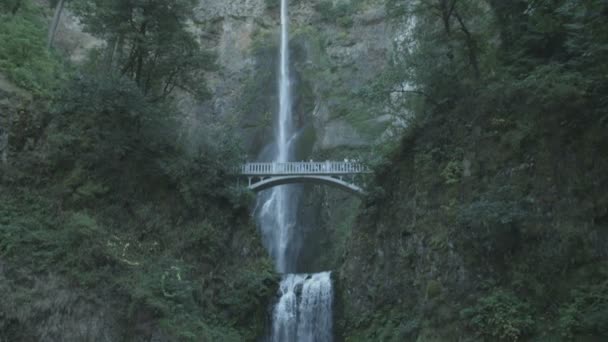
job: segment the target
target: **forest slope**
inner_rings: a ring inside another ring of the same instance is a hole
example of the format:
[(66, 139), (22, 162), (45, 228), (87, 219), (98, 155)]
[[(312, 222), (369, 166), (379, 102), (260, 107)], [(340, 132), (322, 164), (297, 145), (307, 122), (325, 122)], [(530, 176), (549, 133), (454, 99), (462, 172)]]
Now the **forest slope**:
[[(608, 7), (601, 1), (514, 2), (432, 1), (426, 5), (398, 9), (419, 19), (415, 35), (416, 47), (395, 70), (410, 81), (413, 99), (404, 107), (415, 115), (403, 138), (379, 164), (376, 178), (378, 186), (372, 193), (348, 242), (339, 276), (339, 335), (347, 341), (497, 341), (568, 341), (604, 341), (608, 336), (608, 145), (607, 32)], [(376, 89), (384, 89), (386, 80), (380, 80)]]

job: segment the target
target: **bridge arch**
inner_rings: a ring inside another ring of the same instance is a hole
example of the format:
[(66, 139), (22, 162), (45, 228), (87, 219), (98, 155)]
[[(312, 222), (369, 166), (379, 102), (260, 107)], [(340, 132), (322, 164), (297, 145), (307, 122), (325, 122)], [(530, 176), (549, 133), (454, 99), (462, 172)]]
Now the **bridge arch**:
[(288, 184), (305, 183), (322, 184), (338, 188), (353, 194), (360, 196), (364, 194), (363, 189), (358, 186), (335, 177), (319, 175), (295, 175), (293, 176), (278, 176), (262, 179), (249, 185), (249, 189), (255, 192), (262, 191), (276, 186)]
[(343, 162), (334, 161), (316, 162), (265, 162), (245, 163), (234, 172), (241, 177), (247, 177), (248, 181), (248, 188), (254, 192), (258, 192), (278, 185), (300, 183), (308, 183), (323, 184), (335, 187), (357, 195), (365, 194), (363, 189), (354, 182), (356, 176), (371, 173), (371, 170), (365, 165), (359, 162), (346, 160)]

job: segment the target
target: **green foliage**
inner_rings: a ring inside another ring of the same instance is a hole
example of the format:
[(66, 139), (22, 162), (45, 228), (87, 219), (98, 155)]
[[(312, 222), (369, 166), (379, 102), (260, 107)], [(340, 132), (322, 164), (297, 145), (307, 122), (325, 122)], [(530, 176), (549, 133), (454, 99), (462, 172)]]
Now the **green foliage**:
[(0, 4), (0, 12), (15, 14), (23, 5), (24, 0), (6, 0), (1, 3)]
[[(281, 3), (281, 0), (265, 0), (266, 8), (270, 10), (274, 10), (279, 8)], [(289, 5), (294, 5), (301, 1), (302, 0), (289, 0)]]
[(281, 0), (265, 0), (265, 4), (267, 9), (272, 10), (276, 9), (276, 8), (280, 7)]
[(459, 222), (466, 226), (473, 226), (483, 228), (487, 228), (495, 226), (516, 224), (526, 215), (518, 207), (516, 203), (512, 202), (494, 201), (481, 200), (479, 201), (475, 201), (465, 208), (463, 208), (459, 218)]
[[(552, 83), (545, 95), (557, 94), (550, 90), (562, 91), (572, 87), (566, 99), (574, 94), (583, 94), (594, 103), (587, 104), (588, 110), (584, 113), (587, 120), (607, 115), (606, 109), (605, 82), (602, 82), (600, 75), (605, 74), (608, 67), (605, 62), (608, 58), (608, 29), (604, 23), (608, 4), (600, 0), (581, 1), (561, 0), (553, 2), (540, 2), (528, 5), (521, 0), (510, 6), (498, 1), (490, 2), (495, 13), (500, 31), (502, 56), (517, 73), (524, 75), (543, 64), (548, 64), (553, 71), (548, 75), (552, 77), (565, 77), (560, 83)], [(594, 32), (590, 35), (582, 32)], [(561, 104), (568, 101), (556, 101)]]
[(560, 329), (564, 337), (571, 338), (578, 334), (585, 334), (601, 336), (608, 334), (608, 281), (598, 285), (586, 286), (582, 286), (572, 290), (571, 297), (571, 301), (562, 305), (559, 311), (560, 316), (559, 321)]
[[(74, 2), (75, 9), (82, 15), (88, 28), (110, 41), (117, 37), (113, 57), (109, 51), (97, 51), (73, 78), (65, 82), (51, 103), (50, 113), (37, 107), (20, 113), (17, 129), (11, 130), (11, 147), (20, 149), (0, 171), (0, 256), (11, 264), (36, 272), (42, 271), (67, 279), (72, 286), (86, 288), (90, 297), (104, 301), (108, 298), (121, 298), (122, 303), (114, 309), (121, 319), (133, 323), (123, 335), (129, 336), (141, 317), (147, 317), (173, 340), (243, 341), (256, 339), (264, 328), (265, 308), (275, 291), (276, 281), (273, 269), (249, 219), (250, 193), (233, 187), (236, 181), (230, 174), (241, 158), (239, 142), (230, 125), (201, 115), (195, 138), (184, 137), (178, 118), (182, 115), (171, 100), (171, 91), (178, 88), (204, 98), (204, 87), (198, 80), (211, 65), (210, 55), (203, 52), (185, 26), (193, 2), (187, 1), (171, 3), (104, 2), (92, 10), (93, 2)], [(147, 33), (134, 32), (132, 27), (116, 23), (130, 15)], [(19, 336), (8, 331), (2, 338), (19, 341)], [(137, 57), (126, 57), (127, 51)]]
[[(388, 70), (356, 94), (369, 102), (389, 103), (404, 117), (412, 116), (415, 124), (404, 131), (399, 145), (390, 147), (379, 160), (376, 179), (380, 191), (370, 191), (374, 210), (364, 211), (362, 230), (353, 230), (352, 247), (347, 249), (344, 282), (356, 280), (366, 285), (349, 288), (349, 307), (353, 313), (347, 312), (346, 340), (374, 340), (360, 333), (360, 322), (370, 322), (374, 312), (419, 309), (430, 316), (420, 318), (419, 340), (507, 340), (554, 341), (563, 339), (599, 341), (606, 339), (605, 274), (600, 273), (606, 262), (606, 178), (608, 142), (604, 133), (608, 122), (608, 102), (605, 78), (608, 59), (606, 55), (608, 4), (604, 1), (509, 1), (437, 0), (413, 2), (387, 0), (387, 13), (398, 25), (410, 24), (408, 33), (396, 46)], [(418, 278), (419, 291), (410, 291), (410, 283), (399, 283), (393, 274), (405, 271), (404, 279)], [(442, 288), (451, 289), (434, 298), (436, 271), (440, 272)], [(462, 332), (463, 320), (454, 315), (466, 306), (461, 315), (477, 337)], [(479, 282), (499, 287), (486, 294)], [(480, 298), (474, 305), (466, 304), (466, 294)], [(461, 277), (463, 267), (476, 277)], [(377, 288), (387, 289), (384, 296), (371, 292)], [(382, 331), (385, 324), (373, 325), (371, 331)], [(434, 306), (439, 299), (450, 303), (445, 306)], [(369, 256), (381, 249), (383, 258)], [(361, 303), (350, 303), (350, 298), (357, 298)]]
[(54, 114), (48, 130), (48, 153), (50, 163), (49, 167), (56, 172), (72, 172), (72, 177), (68, 179), (71, 185), (67, 190), (80, 187), (93, 180), (87, 179), (92, 171), (100, 177), (92, 182), (100, 182), (117, 187), (122, 187), (129, 180), (130, 172), (149, 177), (157, 176), (161, 171), (155, 160), (172, 148), (171, 135), (171, 127), (175, 127), (170, 107), (162, 106), (149, 102), (133, 82), (125, 78), (98, 76), (93, 74), (79, 77), (71, 81), (55, 104)]
[(214, 55), (202, 49), (188, 25), (189, 20), (193, 19), (192, 15), (196, 2), (192, 0), (150, 1), (145, 2), (116, 0), (109, 1), (101, 0), (90, 0), (73, 3), (76, 13), (81, 16), (85, 29), (94, 35), (107, 40), (109, 43), (104, 53), (97, 54), (92, 62), (96, 65), (106, 66), (123, 76), (127, 76), (133, 80), (145, 95), (163, 99), (171, 95), (177, 89), (190, 93), (200, 100), (208, 98), (209, 94), (204, 81), (205, 72), (216, 68)]
[[(170, 103), (153, 101), (146, 97), (133, 81), (124, 77), (112, 76), (97, 76), (93, 74), (74, 79), (54, 104), (54, 114), (47, 131), (47, 168), (58, 176), (66, 175), (58, 186), (66, 202), (72, 205), (87, 205), (87, 201), (110, 193), (134, 196), (142, 185), (153, 191), (163, 191), (168, 188), (176, 189), (182, 208), (197, 211), (204, 211), (210, 201), (231, 201), (237, 208), (247, 202), (247, 195), (229, 189), (234, 182), (230, 172), (240, 161), (239, 139), (226, 132), (230, 127), (210, 123), (198, 132), (198, 139), (186, 144), (178, 136), (177, 111)], [(154, 184), (156, 188), (149, 188), (149, 184)]]
[(405, 312), (387, 311), (387, 309), (382, 309), (372, 315), (370, 322), (359, 322), (355, 331), (351, 332), (347, 341), (352, 342), (379, 341), (395, 342), (400, 341), (406, 341), (416, 339), (419, 334), (421, 326), (421, 322), (416, 318), (409, 316)]
[[(94, 206), (97, 213), (86, 212), (62, 211), (54, 205), (52, 196), (25, 189), (9, 188), (11, 195), (3, 187), (0, 201), (0, 255), (13, 264), (36, 272), (43, 271), (67, 277), (73, 284), (87, 288), (91, 296), (101, 295), (108, 291), (122, 298), (122, 305), (130, 307), (124, 320), (134, 320), (143, 313), (151, 315), (171, 337), (188, 340), (199, 340), (209, 338), (231, 341), (254, 340), (263, 328), (267, 301), (275, 292), (276, 280), (272, 264), (265, 258), (254, 228), (244, 220), (235, 221), (231, 213), (222, 209), (207, 207), (206, 216), (209, 221), (202, 224), (191, 222), (171, 224), (169, 229), (170, 212), (152, 214), (141, 212), (146, 217), (132, 218), (123, 210), (111, 211), (117, 218), (109, 217), (108, 204), (96, 199)], [(252, 252), (243, 260), (233, 260), (226, 257), (226, 247), (234, 243)], [(152, 224), (156, 216), (164, 222), (162, 230), (154, 231), (144, 228)], [(146, 238), (134, 238), (145, 232)], [(237, 233), (236, 243), (231, 237)]]
[[(49, 111), (42, 104), (20, 108), (9, 138), (11, 150), (10, 162), (0, 166), (0, 251), (3, 261), (34, 274), (40, 272), (67, 279), (73, 292), (85, 287), (88, 299), (107, 301), (110, 307), (115, 297), (122, 303), (111, 309), (120, 319), (131, 323), (122, 335), (129, 339), (141, 317), (147, 317), (172, 340), (203, 341), (233, 341), (256, 340), (264, 327), (267, 303), (274, 294), (277, 279), (248, 216), (251, 193), (231, 187), (237, 182), (229, 175), (241, 158), (239, 142), (230, 125), (201, 115), (195, 138), (185, 137), (178, 117), (183, 116), (171, 100), (176, 91), (192, 93), (199, 101), (209, 96), (203, 81), (204, 72), (215, 68), (213, 55), (201, 49), (189, 25), (195, 2), (188, 0), (164, 1), (71, 1), (71, 9), (81, 16), (87, 30), (108, 42), (107, 47), (94, 52), (75, 76), (68, 80), (63, 76), (60, 64), (45, 48), (46, 21), (43, 10), (24, 1), (0, 2), (0, 71), (16, 83), (38, 95), (54, 96)], [(0, 334), (0, 339), (21, 340), (21, 326), (30, 322), (4, 322), (14, 316), (0, 315), (0, 327), (11, 327)], [(23, 311), (38, 319), (50, 314), (24, 299)], [(60, 92), (53, 92), (61, 84)]]
[(320, 15), (322, 21), (327, 22), (334, 23), (340, 26), (344, 27), (348, 27), (352, 26), (353, 22), (353, 18), (352, 17), (357, 10), (356, 5), (350, 2), (342, 1), (335, 3), (330, 0), (324, 0), (314, 5), (315, 9)]
[(460, 179), (462, 176), (462, 162), (453, 160), (448, 162), (445, 168), (442, 170), (441, 175), (444, 179), (446, 185), (450, 185), (459, 183)]
[(464, 245), (469, 253), (475, 254), (475, 259), (482, 260), (489, 256), (495, 258), (494, 261), (501, 260), (516, 252), (520, 242), (519, 226), (525, 218), (529, 218), (528, 213), (522, 209), (521, 204), (515, 201), (500, 199), (490, 195), (489, 197), (472, 202), (462, 207), (458, 212), (457, 217), (457, 221), (460, 225), (458, 233), (463, 239)]
[(474, 306), (465, 309), (461, 311), (461, 315), (469, 321), (469, 325), (479, 336), (504, 341), (518, 341), (526, 335), (532, 332), (535, 323), (532, 317), (532, 309), (530, 305), (522, 301), (514, 294), (497, 289), (484, 297), (480, 298)]
[(64, 78), (64, 71), (62, 66), (55, 56), (50, 55), (46, 48), (45, 41), (46, 37), (45, 24), (41, 10), (32, 5), (27, 1), (23, 1), (15, 13), (0, 13), (0, 41), (4, 42), (0, 46), (0, 71), (6, 74), (8, 78), (16, 84), (38, 95), (49, 96)]
[(440, 295), (442, 291), (442, 288), (441, 283), (436, 280), (431, 280), (427, 283), (426, 290), (426, 295), (430, 298), (434, 298)]
[[(0, 199), (3, 205), (7, 205), (8, 213), (0, 224), (0, 234), (3, 238), (0, 244), (0, 254), (9, 257), (16, 257), (26, 253), (27, 257), (21, 261), (35, 270), (44, 270), (51, 267), (67, 274), (84, 286), (90, 286), (99, 280), (99, 270), (105, 266), (109, 261), (103, 241), (103, 233), (95, 219), (85, 212), (67, 212), (56, 218), (52, 218), (52, 208), (47, 198), (36, 198), (26, 194), (25, 198), (14, 200), (4, 198)], [(28, 207), (19, 203), (20, 199), (31, 202)], [(27, 214), (20, 211), (25, 209), (30, 210)], [(31, 201), (38, 201), (42, 203), (36, 203)]]
[(159, 162), (161, 169), (168, 177), (170, 181), (174, 184), (184, 200), (184, 204), (189, 208), (203, 210), (211, 198), (216, 201), (222, 198), (230, 200), (236, 208), (248, 202), (248, 195), (241, 190), (232, 188), (236, 180), (232, 176), (232, 172), (239, 164), (241, 160), (241, 152), (237, 138), (228, 133), (217, 130), (213, 139), (193, 152), (181, 155), (168, 156)]

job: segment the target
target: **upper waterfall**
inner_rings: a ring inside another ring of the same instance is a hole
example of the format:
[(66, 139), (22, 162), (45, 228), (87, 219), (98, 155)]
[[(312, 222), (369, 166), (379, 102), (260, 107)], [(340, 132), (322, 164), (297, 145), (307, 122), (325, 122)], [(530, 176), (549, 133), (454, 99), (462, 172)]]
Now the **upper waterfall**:
[(278, 143), (277, 141), (278, 153), (276, 160), (280, 162), (285, 162), (289, 161), (290, 153), (290, 140), (293, 134), (292, 121), (292, 110), (291, 87), (289, 61), (290, 63), (289, 48), (289, 20), (287, 4), (287, 0), (281, 0), (281, 33), (280, 56), (279, 102)]
[[(282, 273), (294, 272), (299, 244), (294, 239), (296, 220), (297, 197), (294, 192), (294, 186), (280, 186), (273, 189), (270, 194), (261, 198), (262, 205), (259, 215), (260, 224), (266, 246), (276, 263), (277, 270)], [(276, 162), (287, 162), (293, 159), (292, 152), (296, 137), (294, 129), (292, 114), (292, 103), (289, 48), (289, 20), (287, 0), (281, 0), (281, 28), (280, 41), (278, 78), (279, 98), (279, 109), (275, 127), (275, 149), (271, 159)]]

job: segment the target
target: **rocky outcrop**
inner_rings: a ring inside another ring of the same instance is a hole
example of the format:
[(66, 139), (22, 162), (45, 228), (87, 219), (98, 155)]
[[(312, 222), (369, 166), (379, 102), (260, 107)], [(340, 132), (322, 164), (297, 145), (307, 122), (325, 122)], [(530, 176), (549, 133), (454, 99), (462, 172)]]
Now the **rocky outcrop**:
[[(370, 144), (376, 136), (376, 131), (387, 127), (387, 123), (373, 120), (384, 113), (385, 108), (349, 108), (354, 94), (375, 79), (384, 68), (393, 48), (393, 40), (397, 38), (398, 27), (388, 23), (383, 2), (375, 1), (362, 5), (351, 3), (352, 11), (347, 14), (349, 23), (340, 24), (325, 17), (319, 6), (327, 1), (294, 1), (290, 7), (292, 43), (292, 59), (295, 65), (295, 79), (296, 112), (301, 129), (306, 129), (306, 125), (313, 124), (316, 138), (306, 150), (322, 150), (343, 147), (360, 147)], [(247, 84), (275, 82), (276, 63), (267, 63), (275, 58), (278, 29), (278, 7), (270, 7), (262, 0), (247, 0), (219, 2), (208, 0), (203, 0), (196, 17), (214, 29), (202, 30), (213, 34), (202, 34), (202, 41), (217, 52), (220, 70), (208, 77), (214, 98), (204, 107), (223, 117), (237, 117), (250, 143), (261, 135), (270, 140), (268, 115), (272, 115), (275, 100), (274, 87), (252, 87)], [(256, 147), (249, 153), (256, 154), (265, 143), (258, 142), (246, 145)], [(374, 134), (370, 134), (370, 127), (376, 127)]]
[(265, 0), (233, 0), (227, 1), (205, 0), (199, 0), (198, 10), (195, 16), (202, 21), (205, 21), (229, 18), (259, 18), (265, 16), (266, 4)]

